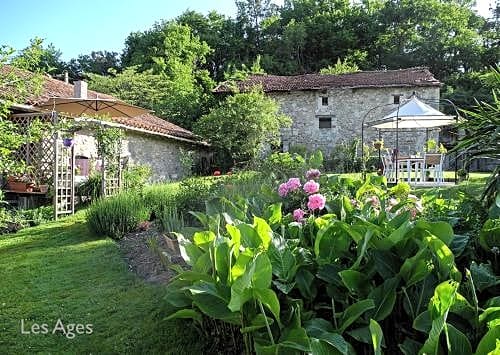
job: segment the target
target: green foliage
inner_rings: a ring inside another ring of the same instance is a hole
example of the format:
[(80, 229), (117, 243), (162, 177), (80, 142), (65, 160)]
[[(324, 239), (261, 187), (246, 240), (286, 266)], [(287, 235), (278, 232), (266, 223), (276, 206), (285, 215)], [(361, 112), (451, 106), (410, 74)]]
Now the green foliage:
[(124, 186), (126, 190), (138, 191), (142, 190), (148, 181), (152, 174), (151, 167), (147, 165), (132, 165), (123, 170), (122, 175), (123, 173), (123, 178)]
[(319, 150), (311, 153), (307, 152), (307, 150), (303, 156), (297, 153), (288, 152), (284, 153), (273, 153), (266, 157), (258, 166), (258, 170), (264, 174), (280, 180), (284, 180), (291, 177), (304, 175), (307, 169), (310, 168), (319, 169), (323, 167), (323, 153)]
[(165, 206), (161, 206), (161, 207), (154, 211), (157, 223), (160, 231), (168, 233), (177, 233), (182, 232), (184, 226), (184, 222), (183, 215), (179, 214), (176, 207)]
[[(358, 148), (360, 143), (360, 139), (355, 139), (349, 142), (343, 141), (335, 145), (325, 164), (327, 170), (332, 172), (339, 173), (360, 172), (363, 163), (358, 155)], [(372, 150), (366, 145), (364, 146), (365, 152), (364, 156), (368, 159)]]
[(320, 70), (320, 74), (345, 74), (349, 73), (358, 72), (360, 68), (355, 64), (357, 63), (350, 62), (349, 63), (347, 58), (345, 58), (343, 62), (340, 58), (338, 58), (336, 64), (333, 66), (329, 66)]
[[(481, 102), (477, 102), (477, 106), (470, 110), (461, 111), (466, 115), (466, 120), (458, 124), (458, 128), (465, 130), (467, 134), (459, 140), (458, 145), (452, 150), (465, 155), (468, 161), (479, 158), (488, 158), (500, 161), (500, 100), (498, 96), (500, 93), (500, 74), (498, 69), (492, 69), (486, 74), (492, 88), (493, 103)], [(492, 206), (496, 198), (500, 184), (500, 179), (499, 175), (500, 169), (497, 167), (493, 172), (489, 181), (483, 193), (483, 198), (488, 206)]]
[[(9, 112), (10, 106), (15, 103), (25, 103), (28, 96), (35, 95), (40, 92), (43, 81), (43, 74), (41, 70), (35, 68), (41, 60), (43, 52), (42, 40), (38, 38), (32, 40), (30, 46), (25, 49), (19, 54), (15, 55), (17, 53), (12, 49), (5, 46), (0, 46), (0, 159), (0, 173), (10, 174), (26, 172), (27, 168), (24, 162), (18, 160), (15, 155), (18, 148), (25, 144), (38, 141), (46, 134), (50, 134), (50, 130), (47, 126), (36, 119), (27, 127), (21, 127), (16, 125), (11, 121), (7, 119)], [(32, 69), (32, 73), (25, 72)]]
[(290, 119), (280, 113), (278, 104), (272, 99), (266, 96), (260, 91), (255, 90), (250, 92), (237, 94), (227, 97), (222, 104), (200, 119), (195, 126), (195, 132), (201, 135), (216, 148), (228, 154), (234, 163), (248, 162), (256, 159), (266, 144), (279, 145), (280, 128), (290, 125)]
[(32, 209), (21, 210), (19, 209), (14, 210), (8, 209), (2, 206), (1, 195), (0, 197), (0, 234), (16, 232), (21, 229), (32, 226), (37, 226), (53, 220), (54, 216), (54, 211), (52, 206), (43, 206)]
[(195, 165), (196, 152), (194, 151), (187, 150), (187, 151), (181, 148), (180, 149), (180, 158), (179, 158), (182, 168), (183, 173), (182, 177), (190, 177), (193, 173), (193, 169)]
[(110, 128), (102, 125), (98, 125), (95, 129), (94, 136), (97, 142), (97, 148), (99, 156), (103, 158), (106, 162), (114, 160), (116, 158), (117, 152), (121, 148), (121, 144), (124, 133), (122, 129), (118, 128)]
[(101, 235), (108, 236), (115, 239), (121, 239), (125, 234), (135, 230), (140, 222), (149, 219), (150, 214), (148, 210), (144, 205), (139, 195), (131, 192), (124, 192), (112, 197), (95, 201), (89, 208), (86, 215), (87, 220), (87, 224), (91, 232), (97, 235)]
[(210, 92), (214, 85), (206, 70), (199, 68), (206, 62), (206, 57), (211, 51), (207, 44), (194, 35), (189, 27), (171, 21), (156, 24), (153, 30), (149, 31), (132, 33), (126, 40), (126, 49), (122, 59), (123, 63), (126, 67), (121, 73), (117, 73), (113, 76), (90, 75), (91, 80), (90, 85), (92, 89), (114, 95), (128, 102), (154, 110), (155, 114), (189, 129), (197, 118), (206, 113), (212, 99)]
[(298, 154), (292, 153), (273, 153), (263, 160), (259, 169), (264, 173), (277, 175), (277, 179), (278, 178), (282, 180), (288, 177), (302, 175), (307, 168), (307, 164), (304, 157)]
[[(484, 297), (497, 286), (498, 280), (490, 266), (472, 264), (469, 278), (474, 280), (472, 286), (465, 286), (455, 261), (461, 251), (455, 252), (457, 237), (448, 223), (422, 220), (415, 209), (419, 204), (404, 185), (388, 191), (381, 178), (371, 177), (363, 183), (335, 179), (325, 176), (320, 178), (320, 184), (328, 185), (327, 213), (313, 216), (301, 222), (293, 222), (281, 205), (270, 213), (261, 212), (249, 218), (250, 202), (233, 195), (231, 201), (222, 199), (207, 204), (206, 213), (195, 213), (203, 227), (188, 235), (178, 234), (182, 255), (192, 268), (189, 272), (180, 273), (168, 288), (166, 300), (170, 304), (172, 317), (176, 317), (180, 309), (189, 310), (191, 318), (199, 319), (200, 314), (236, 325), (241, 329), (247, 350), (259, 353), (270, 351), (315, 351), (350, 353), (352, 349), (365, 354), (371, 348), (377, 353), (393, 353), (399, 348), (405, 351), (435, 353), (442, 347), (444, 336), (449, 353), (476, 348), (485, 332), (479, 321), (496, 323), (496, 301), (484, 302)], [(474, 337), (466, 336), (457, 315), (473, 326)], [(407, 329), (398, 336), (388, 331), (395, 327)], [(473, 302), (489, 309), (482, 312), (474, 311)], [(408, 320), (413, 323), (414, 329), (408, 327)], [(461, 293), (462, 288), (473, 292)], [(415, 331), (425, 333), (416, 336)]]
[(92, 201), (94, 201), (101, 196), (102, 192), (102, 173), (93, 173), (88, 176), (87, 180), (78, 185), (76, 189), (76, 195), (81, 197), (88, 198)]

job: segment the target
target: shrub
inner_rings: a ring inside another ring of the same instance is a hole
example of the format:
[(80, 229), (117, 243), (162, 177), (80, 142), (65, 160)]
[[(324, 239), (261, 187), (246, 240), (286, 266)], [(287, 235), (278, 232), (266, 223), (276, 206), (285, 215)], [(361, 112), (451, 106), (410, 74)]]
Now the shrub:
[(292, 176), (303, 175), (308, 168), (321, 168), (323, 164), (323, 154), (319, 149), (306, 158), (298, 154), (289, 152), (285, 153), (273, 153), (266, 158), (259, 166), (259, 170), (268, 175), (274, 175), (279, 180), (281, 180)]
[(152, 174), (151, 167), (146, 165), (135, 165), (129, 167), (123, 171), (123, 183), (126, 190), (130, 190), (137, 191), (142, 189)]
[(87, 224), (91, 232), (97, 235), (101, 235), (108, 236), (114, 239), (121, 239), (127, 233), (136, 230), (140, 222), (149, 219), (149, 211), (145, 206), (140, 196), (135, 193), (125, 192), (106, 199), (100, 199), (94, 202), (89, 208), (87, 212)]
[(54, 210), (53, 206), (42, 206), (37, 208), (24, 210), (20, 210), (16, 211), (16, 213), (19, 219), (23, 220), (25, 225), (30, 226), (36, 226), (45, 223), (54, 219)]
[(156, 184), (150, 185), (144, 188), (142, 192), (143, 200), (145, 206), (153, 213), (157, 210), (162, 206), (175, 206), (175, 195), (179, 188), (179, 183), (170, 183), (168, 184)]

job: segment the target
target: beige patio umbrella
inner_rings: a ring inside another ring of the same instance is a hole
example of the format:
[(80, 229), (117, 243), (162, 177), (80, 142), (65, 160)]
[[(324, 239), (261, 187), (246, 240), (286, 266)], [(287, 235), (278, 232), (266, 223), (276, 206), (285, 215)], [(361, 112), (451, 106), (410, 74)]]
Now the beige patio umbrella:
[(102, 115), (110, 117), (135, 117), (152, 111), (140, 107), (129, 104), (119, 100), (99, 98), (68, 98), (54, 97), (42, 104), (36, 105), (36, 107), (46, 110), (55, 111), (77, 117)]

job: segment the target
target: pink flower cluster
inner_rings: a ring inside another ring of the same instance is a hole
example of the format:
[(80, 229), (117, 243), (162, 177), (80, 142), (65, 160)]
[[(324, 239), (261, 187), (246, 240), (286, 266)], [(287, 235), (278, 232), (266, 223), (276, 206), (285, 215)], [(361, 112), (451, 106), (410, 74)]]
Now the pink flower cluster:
[(324, 208), (325, 206), (326, 200), (324, 196), (320, 194), (309, 195), (307, 206), (310, 210), (314, 211), (315, 210), (320, 210)]
[(302, 185), (299, 178), (291, 178), (285, 183), (283, 183), (279, 185), (278, 192), (281, 197), (285, 197), (291, 192), (298, 190)]
[(303, 189), (307, 194), (313, 194), (319, 191), (319, 189), (320, 185), (313, 180), (310, 180), (304, 184)]
[(296, 222), (303, 222), (306, 212), (299, 208), (300, 209), (295, 209), (293, 212), (293, 217)]
[[(303, 190), (308, 196), (307, 206), (308, 210), (312, 212), (317, 210), (321, 210), (325, 208), (326, 198), (319, 193), (320, 184), (313, 180), (318, 178), (321, 174), (319, 170), (315, 169), (309, 169), (306, 174), (307, 182), (303, 185)], [(291, 178), (286, 182), (280, 184), (278, 188), (278, 192), (281, 197), (286, 197), (289, 193), (297, 191), (302, 187), (301, 182), (299, 178)], [(295, 221), (302, 223), (304, 220), (307, 213), (304, 209), (299, 208), (294, 210), (292, 214)]]
[(321, 174), (319, 170), (317, 169), (311, 169), (306, 172), (306, 177), (308, 180), (315, 179), (319, 178), (319, 177)]

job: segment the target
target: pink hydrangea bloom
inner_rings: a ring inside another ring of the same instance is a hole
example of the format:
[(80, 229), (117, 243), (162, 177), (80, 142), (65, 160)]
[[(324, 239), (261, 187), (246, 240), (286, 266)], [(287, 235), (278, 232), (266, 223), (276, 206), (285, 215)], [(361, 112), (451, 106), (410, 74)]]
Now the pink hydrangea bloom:
[(366, 199), (365, 202), (365, 203), (369, 203), (374, 207), (375, 207), (379, 206), (380, 202), (377, 196), (375, 195), (373, 195), (373, 196)]
[(304, 184), (303, 188), (306, 193), (311, 194), (317, 193), (319, 190), (320, 185), (313, 180), (310, 180)]
[(301, 209), (299, 208), (300, 209), (295, 209), (293, 212), (293, 217), (296, 222), (302, 222), (304, 218), (305, 213), (306, 212)]
[(290, 178), (286, 184), (289, 191), (295, 191), (298, 189), (302, 186), (299, 178)]
[(398, 204), (398, 200), (394, 198), (390, 198), (389, 200), (389, 204), (391, 207), (396, 205)]
[(317, 169), (311, 169), (306, 172), (306, 177), (308, 180), (313, 179), (318, 179), (321, 174), (319, 170)]
[(289, 191), (287, 184), (288, 183), (283, 183), (279, 185), (278, 192), (281, 198), (282, 197), (286, 197)]
[(320, 194), (309, 195), (307, 206), (310, 210), (316, 210), (316, 209), (320, 210), (324, 208), (326, 200), (324, 196)]

